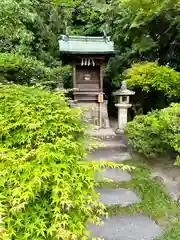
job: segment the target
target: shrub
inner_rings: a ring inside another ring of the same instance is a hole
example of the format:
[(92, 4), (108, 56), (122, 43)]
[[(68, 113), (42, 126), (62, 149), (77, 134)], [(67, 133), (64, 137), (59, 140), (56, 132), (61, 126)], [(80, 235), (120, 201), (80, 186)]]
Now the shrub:
[(149, 113), (145, 115), (136, 116), (135, 119), (127, 124), (126, 130), (125, 130), (130, 140), (130, 143), (133, 147), (135, 151), (142, 153), (148, 156), (151, 155), (155, 155), (166, 152), (168, 148), (176, 152), (180, 153), (180, 127), (179, 129), (180, 123), (180, 104), (176, 103), (167, 108), (157, 111), (157, 110)]
[(12, 82), (16, 84), (26, 84), (31, 85), (40, 84), (40, 85), (52, 88), (56, 87), (59, 82), (66, 82), (70, 75), (70, 67), (68, 66), (63, 67), (61, 66), (55, 68), (51, 68), (45, 67), (45, 65), (41, 62), (37, 60), (28, 57), (24, 57), (24, 56), (12, 53), (0, 53), (0, 81), (3, 82)]
[(171, 68), (167, 66), (159, 66), (157, 63), (153, 62), (144, 62), (146, 63), (141, 63), (135, 64), (129, 69), (124, 72), (124, 77), (127, 82), (127, 85), (131, 88), (141, 88), (143, 91), (148, 92), (154, 90), (162, 92), (166, 95), (171, 96), (180, 96), (180, 90), (179, 85), (180, 77), (180, 73)]
[(69, 108), (63, 95), (59, 93), (51, 93), (47, 91), (42, 91), (34, 87), (30, 87), (11, 85), (4, 85), (0, 84), (0, 138), (1, 142), (0, 149), (0, 212), (1, 219), (3, 215), (4, 231), (1, 228), (0, 235), (2, 240), (8, 239), (25, 240), (86, 239), (86, 228), (87, 222), (95, 222), (99, 220), (94, 213), (96, 207), (97, 213), (103, 214), (103, 205), (96, 201), (97, 195), (94, 189), (96, 183), (94, 179), (94, 173), (98, 170), (98, 166), (94, 163), (82, 161), (86, 151), (85, 143), (86, 137), (85, 130), (86, 128), (81, 120), (83, 114), (78, 110)]

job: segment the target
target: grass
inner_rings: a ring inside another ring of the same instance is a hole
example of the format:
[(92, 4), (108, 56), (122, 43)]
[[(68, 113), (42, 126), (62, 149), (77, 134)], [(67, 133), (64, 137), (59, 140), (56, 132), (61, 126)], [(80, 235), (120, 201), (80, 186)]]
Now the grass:
[[(162, 225), (166, 225), (170, 218), (178, 212), (178, 208), (176, 203), (172, 200), (171, 200), (170, 196), (166, 193), (162, 184), (157, 182), (151, 178), (151, 171), (147, 164), (138, 161), (133, 160), (129, 161), (125, 161), (125, 165), (132, 166), (136, 168), (129, 171), (133, 179), (128, 182), (121, 182), (113, 183), (115, 182), (107, 183), (103, 182), (98, 184), (100, 188), (116, 188), (121, 187), (131, 189), (135, 191), (139, 197), (143, 200), (139, 203), (135, 204), (125, 207), (116, 206), (108, 207), (108, 212), (110, 216), (114, 215), (118, 213), (127, 214), (134, 214), (141, 213), (151, 217), (159, 224)], [(173, 238), (167, 238), (168, 240)], [(168, 230), (171, 231), (173, 230)]]
[(156, 239), (158, 240), (179, 240), (180, 238), (180, 219), (178, 218), (171, 220), (167, 227), (167, 229), (166, 229), (163, 237), (161, 238)]

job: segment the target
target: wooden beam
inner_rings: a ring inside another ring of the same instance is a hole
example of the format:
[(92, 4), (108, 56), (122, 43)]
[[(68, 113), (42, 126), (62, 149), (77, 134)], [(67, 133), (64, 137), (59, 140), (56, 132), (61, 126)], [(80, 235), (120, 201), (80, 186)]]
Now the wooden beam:
[(76, 88), (76, 64), (77, 63), (73, 62), (73, 88)]
[(81, 60), (83, 58), (87, 58), (99, 60), (104, 60), (107, 58), (104, 56), (99, 56), (87, 54), (88, 55), (80, 55), (82, 56), (78, 55), (77, 54), (76, 58)]
[(103, 93), (103, 65), (101, 63), (100, 70), (100, 88)]

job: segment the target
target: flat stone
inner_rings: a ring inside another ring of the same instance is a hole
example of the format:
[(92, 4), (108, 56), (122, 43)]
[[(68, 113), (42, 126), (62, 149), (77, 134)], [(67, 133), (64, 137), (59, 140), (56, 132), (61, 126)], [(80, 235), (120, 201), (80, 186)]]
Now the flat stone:
[(108, 188), (109, 189), (104, 188), (106, 189), (97, 189), (97, 193), (101, 194), (100, 195), (100, 199), (99, 197), (100, 202), (101, 202), (105, 205), (109, 206), (116, 205), (120, 205), (123, 207), (140, 202), (142, 200), (132, 191), (127, 189), (121, 188), (114, 189)]
[(99, 149), (102, 148), (114, 148), (119, 149), (117, 148), (121, 149), (122, 148), (126, 148), (125, 144), (121, 141), (123, 140), (110, 139), (112, 140), (102, 140), (104, 141), (99, 140), (92, 142), (97, 145)]
[(165, 182), (165, 187), (173, 200), (175, 201), (179, 201), (180, 197), (180, 184), (179, 184), (175, 182), (176, 183), (170, 182)]
[(123, 215), (118, 215), (113, 217), (105, 219), (104, 225), (95, 225), (89, 224), (88, 230), (91, 232), (91, 238), (96, 237), (102, 238), (105, 240), (154, 240), (158, 237), (162, 235), (163, 229), (157, 225), (154, 221), (147, 217), (142, 215), (138, 215), (132, 216), (127, 215), (121, 216)]
[(124, 171), (118, 168), (113, 169), (107, 168), (106, 168), (103, 173), (99, 174), (101, 176), (99, 177), (106, 178), (112, 180), (116, 182), (123, 181), (127, 181), (131, 180), (131, 175)]
[[(155, 172), (152, 174), (152, 178), (157, 181), (163, 184), (167, 193), (169, 194), (172, 199), (172, 200), (177, 201), (178, 201), (178, 200), (180, 196), (180, 180), (177, 179), (177, 182), (175, 179), (173, 182), (172, 178), (168, 177), (165, 174), (161, 173)], [(170, 170), (171, 172), (171, 169)]]
[(116, 135), (113, 129), (112, 128), (108, 128), (104, 129), (100, 128), (98, 129), (89, 129), (88, 133), (90, 136), (104, 138), (115, 137)]
[(97, 147), (96, 149), (100, 150), (102, 148), (115, 148), (117, 150), (122, 149), (120, 148), (127, 149), (127, 147), (123, 144), (122, 140), (118, 140), (118, 141), (113, 139), (109, 140), (103, 140), (95, 139), (93, 140), (89, 140), (91, 141), (87, 142), (87, 146), (95, 145)]
[(98, 149), (93, 152), (88, 156), (88, 160), (93, 160), (98, 161), (103, 160), (107, 162), (109, 161), (112, 162), (121, 162), (123, 161), (132, 159), (131, 155), (127, 152), (125, 151), (127, 150), (124, 144), (123, 146), (122, 144), (121, 148), (102, 148)]

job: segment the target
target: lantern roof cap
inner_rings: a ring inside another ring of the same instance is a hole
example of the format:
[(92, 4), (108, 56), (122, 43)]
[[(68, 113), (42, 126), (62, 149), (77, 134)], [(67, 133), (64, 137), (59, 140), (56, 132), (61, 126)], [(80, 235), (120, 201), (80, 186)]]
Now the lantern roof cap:
[(118, 96), (126, 96), (135, 95), (135, 92), (128, 89), (121, 89), (117, 90), (117, 91), (113, 93), (113, 95)]

